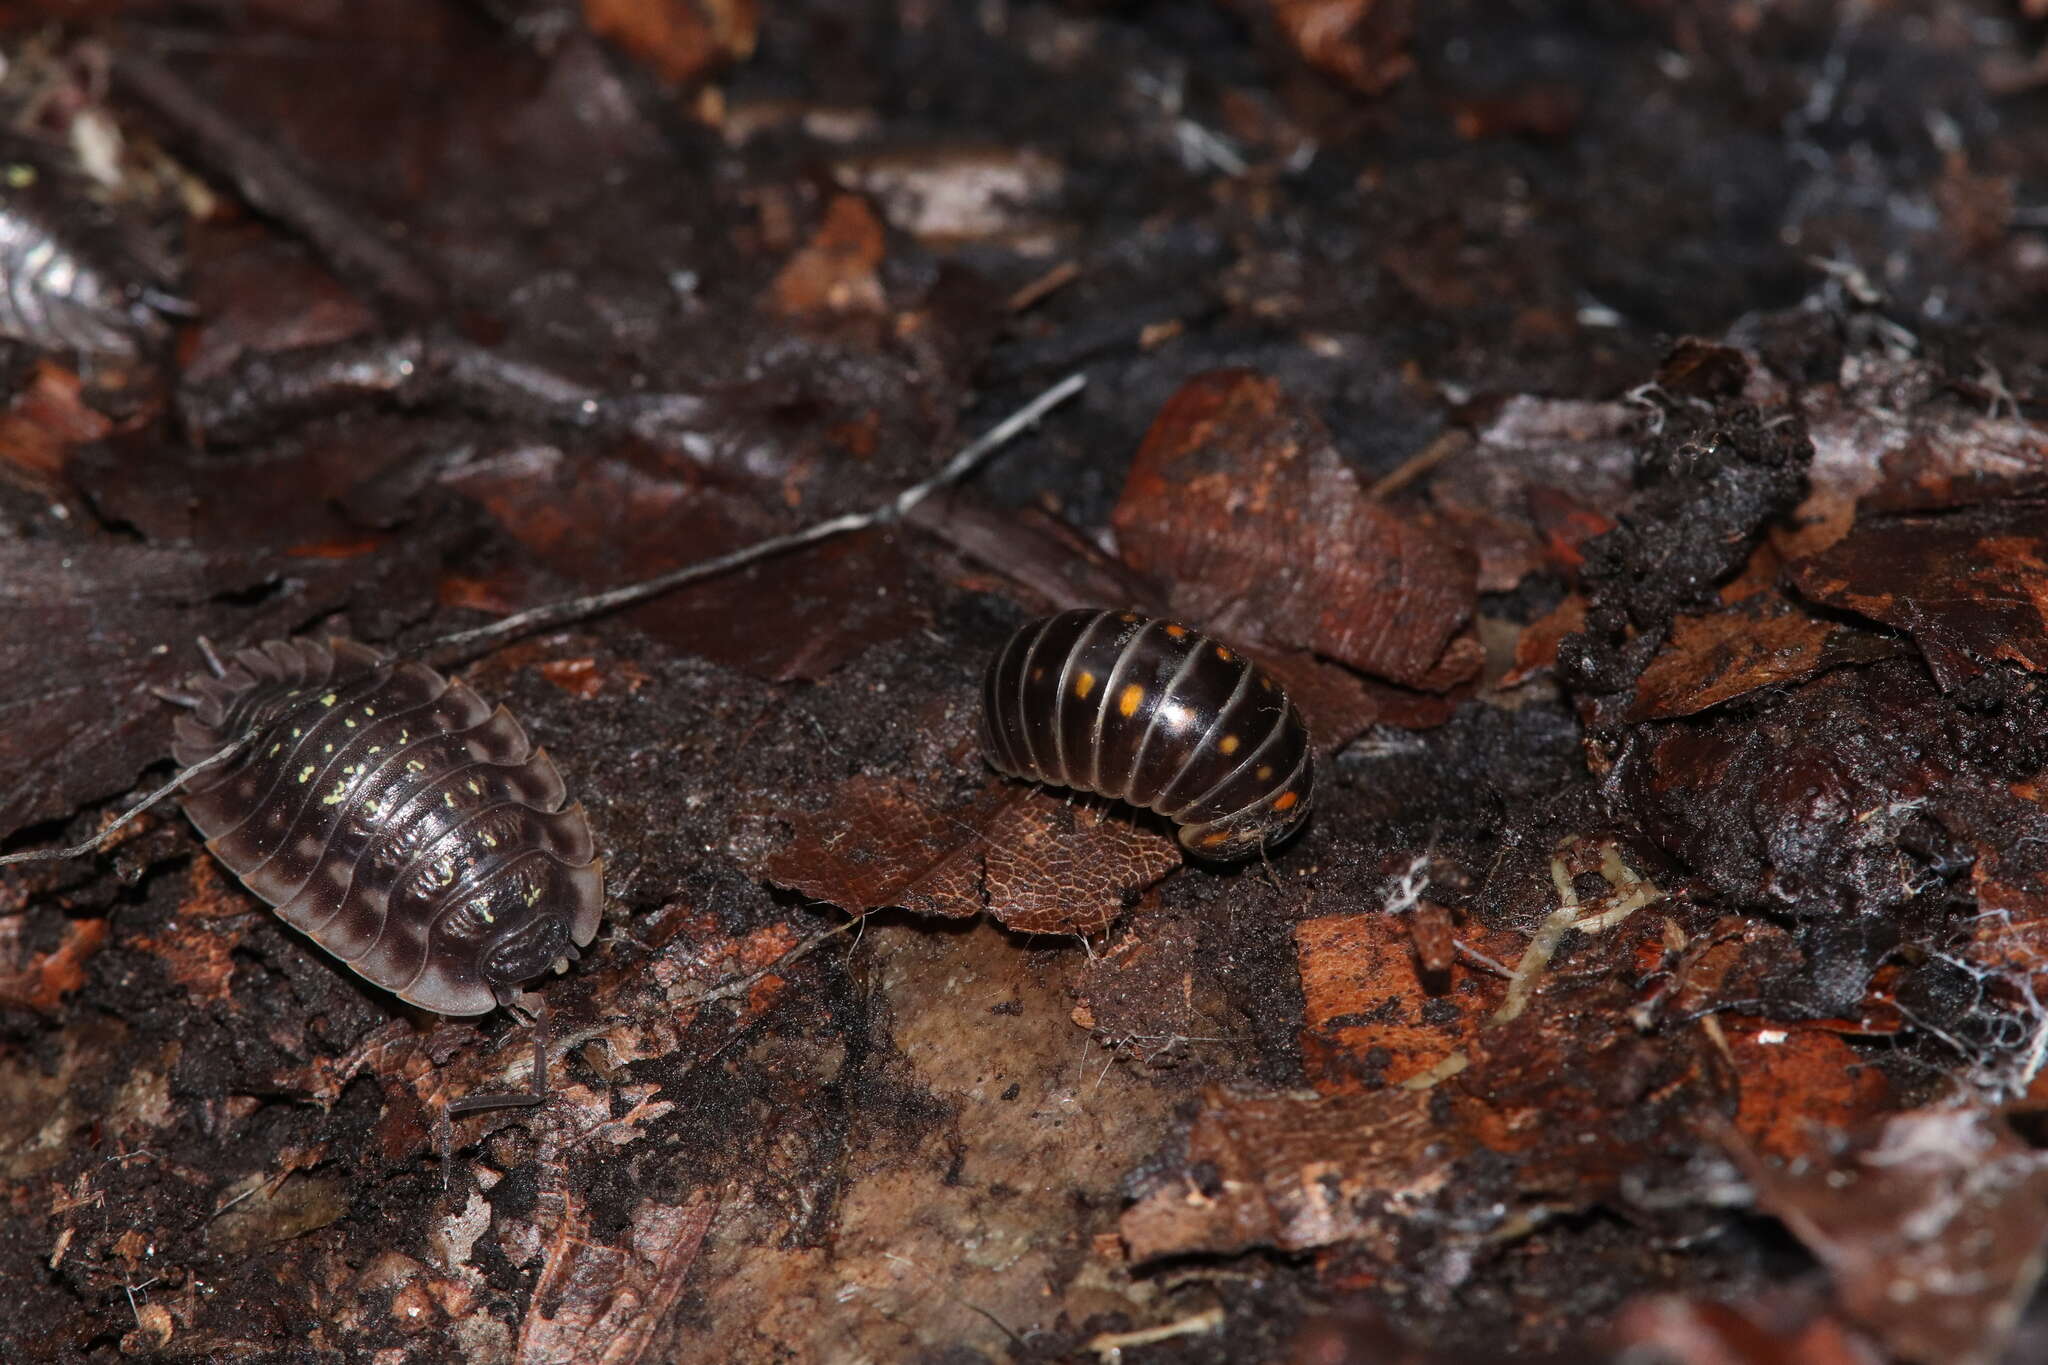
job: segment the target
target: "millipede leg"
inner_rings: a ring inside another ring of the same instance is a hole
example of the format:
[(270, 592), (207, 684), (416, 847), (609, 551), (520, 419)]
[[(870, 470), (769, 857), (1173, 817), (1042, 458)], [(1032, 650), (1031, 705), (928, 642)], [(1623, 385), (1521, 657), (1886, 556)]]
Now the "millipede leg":
[(198, 636), (196, 642), (205, 663), (215, 677), (224, 677), (227, 670), (226, 666), (219, 656), (213, 643), (206, 636)]

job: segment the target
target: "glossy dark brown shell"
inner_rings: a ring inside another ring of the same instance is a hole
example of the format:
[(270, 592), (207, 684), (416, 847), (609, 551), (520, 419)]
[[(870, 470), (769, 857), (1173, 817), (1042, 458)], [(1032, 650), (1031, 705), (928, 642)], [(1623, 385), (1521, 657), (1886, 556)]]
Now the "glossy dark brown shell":
[(134, 248), (141, 244), (92, 199), (83, 176), (57, 165), (19, 138), (0, 133), (0, 334), (46, 350), (69, 350), (91, 355), (129, 356), (164, 336), (165, 324), (155, 307), (167, 297), (156, 287), (155, 274)]
[(1282, 687), (1240, 652), (1187, 626), (1130, 611), (1076, 610), (1033, 621), (1013, 634), (985, 674), (982, 743), (990, 765), (1007, 775), (1104, 795), (1159, 812), (1178, 824), (1181, 843), (1201, 856), (1218, 859), (1244, 857), (1287, 836), (1306, 818), (1313, 796), (1314, 762), (1308, 729)]
[(564, 808), (565, 786), (553, 763), (503, 707), (492, 709), (467, 686), (417, 662), (397, 661), (351, 641), (270, 641), (230, 656), (221, 675), (197, 674), (180, 686), (191, 709), (175, 726), (175, 756), (182, 766), (200, 761), (247, 733), (256, 739), (236, 758), (186, 784), (183, 809), (220, 860), (285, 919), (359, 974), (414, 1004), (448, 1015), (483, 1014), (514, 996), (518, 982), (546, 970), (592, 941), (604, 902), (602, 869), (581, 805)]

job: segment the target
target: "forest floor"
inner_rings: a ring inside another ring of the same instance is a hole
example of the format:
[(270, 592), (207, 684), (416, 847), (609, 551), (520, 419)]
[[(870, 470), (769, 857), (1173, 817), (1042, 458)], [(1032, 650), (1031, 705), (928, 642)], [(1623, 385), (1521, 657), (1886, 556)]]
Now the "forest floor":
[[(83, 857), (0, 868), (0, 1338), (11, 1360), (1093, 1362), (2021, 1362), (2047, 1359), (2048, 871), (2048, 21), (2040, 1), (1543, 6), (1367, 0), (867, 0), (2, 1), (0, 229), (0, 853), (82, 841), (171, 777), (169, 688), (219, 646), (331, 634), (429, 655), (449, 632), (657, 574), (885, 501), (1070, 374), (1086, 387), (912, 513), (446, 662), (553, 754), (607, 861), (605, 925), (571, 970), (534, 987), (549, 1016), (548, 1102), (441, 1120), (449, 1101), (530, 1083), (529, 1031), (508, 1015), (442, 1020), (382, 993), (261, 906), (166, 803)], [(1284, 684), (1315, 736), (1315, 812), (1303, 834), (1241, 865), (1185, 860), (1161, 819), (997, 777), (978, 753), (982, 670), (1023, 621), (1084, 604), (1169, 615), (1243, 648)], [(45, 270), (41, 244), (110, 285), (112, 304)]]

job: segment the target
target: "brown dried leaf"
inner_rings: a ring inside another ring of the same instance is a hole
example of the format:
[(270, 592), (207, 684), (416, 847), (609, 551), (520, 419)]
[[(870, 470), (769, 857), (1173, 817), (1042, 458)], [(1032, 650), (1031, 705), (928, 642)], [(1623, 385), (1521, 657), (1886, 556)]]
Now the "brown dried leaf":
[(1707, 614), (1676, 617), (1667, 642), (1638, 678), (1630, 720), (1665, 719), (1695, 714), (1766, 687), (1802, 681), (1838, 666), (1867, 662), (1894, 654), (1897, 647), (1883, 637), (1812, 616), (1778, 593), (1759, 593)]
[[(580, 461), (571, 476), (559, 452), (535, 450), (529, 459), (499, 461), (465, 470), (450, 483), (479, 502), (552, 570), (597, 588), (615, 587), (738, 548), (788, 529), (752, 499), (706, 479), (701, 469), (642, 449), (624, 449), (607, 457)], [(892, 536), (865, 533), (846, 535), (666, 594), (624, 613), (637, 627), (681, 650), (773, 681), (820, 680), (856, 653), (914, 629), (925, 617), (905, 585), (915, 578)]]
[(1906, 1359), (1964, 1365), (1996, 1359), (2042, 1269), (2041, 1248), (2048, 1243), (2048, 1156), (2019, 1140), (2001, 1120), (1981, 1110), (1924, 1109), (1893, 1116), (1832, 1163), (1778, 1168), (1735, 1146), (1764, 1208), (1780, 1219), (1830, 1271), (1843, 1310)]
[[(1690, 1302), (1671, 1295), (1636, 1300), (1621, 1311), (1607, 1336), (1611, 1347), (1624, 1359), (1641, 1357), (1672, 1365), (1884, 1365), (1884, 1358), (1872, 1344), (1833, 1317), (1798, 1314), (1772, 1314), (1753, 1305), (1738, 1306), (1719, 1302)], [(1792, 1321), (1776, 1321), (1778, 1316), (1791, 1316)]]
[(1305, 651), (1259, 650), (1256, 657), (1280, 683), (1306, 720), (1318, 757), (1326, 759), (1380, 719), (1381, 706), (1364, 684), (1350, 671), (1320, 661)]
[(987, 913), (1010, 929), (1024, 933), (1089, 935), (1106, 929), (1134, 896), (1180, 866), (1182, 859), (1178, 844), (1099, 805), (1065, 800), (1034, 790), (1023, 799), (1005, 806), (990, 826), (981, 847)]
[(1866, 519), (1835, 547), (1793, 566), (1793, 578), (1800, 591), (1816, 601), (1874, 619), (1910, 634), (1944, 690), (1951, 690), (1994, 660), (2010, 661), (2034, 672), (2048, 670), (2048, 533), (2048, 510), (2037, 504), (2007, 502), (1945, 516)]
[(1443, 691), (1470, 672), (1443, 677), (1446, 650), (1473, 613), (1475, 574), (1465, 554), (1439, 533), (1368, 498), (1319, 421), (1290, 401), (1275, 382), (1250, 371), (1218, 371), (1190, 380), (1161, 410), (1139, 451), (1112, 519), (1124, 554), (1137, 568), (1171, 584), (1173, 609), (1222, 635), (1317, 653), (1401, 684)]
[(1011, 783), (984, 788), (966, 808), (936, 809), (907, 780), (861, 775), (844, 782), (825, 811), (789, 816), (796, 831), (763, 867), (768, 879), (855, 914), (890, 906), (953, 918), (986, 912), (1008, 927), (1026, 933), (1091, 933), (1112, 923), (1130, 898), (1181, 864), (1179, 845), (1099, 803), (1068, 798)]

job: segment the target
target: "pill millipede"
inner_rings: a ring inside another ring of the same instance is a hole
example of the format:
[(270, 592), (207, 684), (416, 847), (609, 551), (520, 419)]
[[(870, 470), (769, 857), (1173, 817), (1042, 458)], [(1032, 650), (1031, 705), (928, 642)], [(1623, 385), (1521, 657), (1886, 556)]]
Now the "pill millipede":
[(1102, 795), (1161, 813), (1178, 825), (1180, 842), (1197, 855), (1219, 861), (1245, 857), (1270, 847), (1298, 829), (1310, 811), (1314, 786), (1314, 756), (1307, 725), (1281, 685), (1240, 651), (1188, 626), (1131, 611), (1081, 609), (1040, 618), (1016, 630), (984, 673), (982, 748), (991, 766), (1006, 775)]

